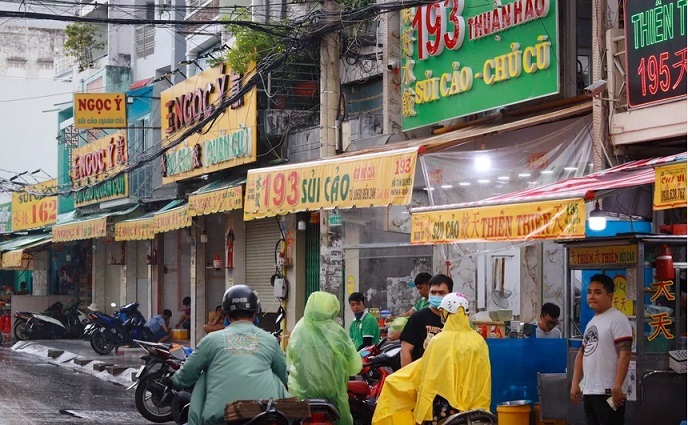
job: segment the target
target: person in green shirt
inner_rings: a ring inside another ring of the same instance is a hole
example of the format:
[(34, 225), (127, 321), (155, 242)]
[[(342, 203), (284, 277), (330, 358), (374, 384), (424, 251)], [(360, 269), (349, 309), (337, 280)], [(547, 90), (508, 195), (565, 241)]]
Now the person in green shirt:
[(260, 310), (260, 304), (257, 294), (247, 285), (234, 285), (225, 292), (221, 309), (231, 323), (227, 328), (210, 333), (201, 339), (196, 349), (188, 358), (183, 365), (169, 380), (171, 385), (177, 388), (186, 388), (193, 387), (189, 412), (189, 425), (224, 425), (224, 412), (226, 404), (238, 400), (265, 400), (291, 397), (286, 389), (287, 379), (286, 359), (275, 337), (254, 325), (253, 321)]
[(378, 323), (376, 319), (366, 311), (365, 304), (365, 298), (360, 292), (355, 292), (350, 295), (348, 300), (351, 309), (356, 319), (350, 325), (349, 330), (349, 334), (357, 350), (379, 343), (380, 338), (380, 331)]
[(432, 276), (426, 272), (419, 272), (414, 279), (414, 284), (420, 296), (420, 297), (413, 306), (408, 311), (404, 313), (399, 315), (398, 317), (408, 317), (417, 311), (421, 310), (428, 307), (429, 303), (428, 299), (430, 286), (429, 282)]

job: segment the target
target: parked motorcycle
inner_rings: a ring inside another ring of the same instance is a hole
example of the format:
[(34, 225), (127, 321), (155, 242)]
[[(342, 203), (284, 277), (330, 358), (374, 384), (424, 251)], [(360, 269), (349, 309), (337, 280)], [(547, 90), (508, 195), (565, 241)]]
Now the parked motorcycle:
[(135, 397), (135, 405), (143, 417), (152, 422), (161, 423), (179, 419), (182, 408), (190, 401), (190, 396), (174, 403), (180, 391), (171, 386), (167, 386), (160, 382), (162, 378), (169, 378), (174, 372), (180, 368), (184, 361), (193, 350), (189, 348), (174, 344), (161, 343), (133, 340), (148, 353), (140, 358), (146, 362), (137, 372), (135, 382), (127, 390), (136, 388)]
[(57, 301), (49, 306), (46, 310), (41, 313), (37, 313), (22, 311), (14, 313), (15, 322), (13, 328), (13, 333), (15, 338), (20, 341), (24, 341), (30, 339), (30, 337), (26, 332), (26, 324), (31, 317), (35, 314), (41, 314), (52, 317), (59, 317), (63, 316), (62, 310), (64, 305), (59, 301)]
[(80, 302), (74, 301), (69, 304), (62, 315), (33, 314), (26, 322), (24, 329), (20, 333), (29, 339), (45, 339), (68, 338), (79, 338), (83, 335), (84, 325), (87, 318), (83, 312), (78, 307)]
[(96, 353), (103, 355), (110, 353), (116, 347), (133, 344), (135, 339), (148, 341), (152, 341), (154, 337), (151, 331), (144, 325), (146, 321), (138, 309), (139, 303), (135, 302), (120, 307), (119, 311), (115, 312), (114, 317), (101, 312), (91, 312), (88, 316), (90, 320), (94, 323), (96, 328), (91, 330), (90, 341), (90, 345)]
[[(259, 403), (261, 412), (254, 416), (255, 404), (237, 402), (229, 403), (226, 408), (227, 412), (232, 412), (235, 419), (229, 418), (226, 412), (225, 416), (226, 424), (234, 425), (334, 425), (339, 418), (339, 412), (335, 404), (326, 399), (308, 399), (301, 401), (290, 399), (275, 400), (271, 399)], [(249, 408), (250, 412), (242, 411)]]
[(359, 375), (362, 379), (349, 381), (347, 387), (351, 411), (355, 425), (370, 425), (376, 405), (386, 379), (389, 375), (400, 368), (400, 352), (401, 348), (399, 343), (386, 344), (386, 338), (377, 344), (360, 350), (363, 362), (363, 367)]

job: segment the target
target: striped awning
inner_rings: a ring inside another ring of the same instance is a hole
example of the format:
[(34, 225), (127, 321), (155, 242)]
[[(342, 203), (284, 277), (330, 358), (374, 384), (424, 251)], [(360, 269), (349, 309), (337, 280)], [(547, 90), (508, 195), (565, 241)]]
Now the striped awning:
[(2, 269), (14, 269), (25, 268), (29, 261), (30, 257), (27, 251), (45, 246), (51, 243), (51, 234), (41, 234), (39, 235), (26, 236), (21, 238), (17, 238), (9, 243), (4, 243), (0, 250), (3, 251), (0, 262)]

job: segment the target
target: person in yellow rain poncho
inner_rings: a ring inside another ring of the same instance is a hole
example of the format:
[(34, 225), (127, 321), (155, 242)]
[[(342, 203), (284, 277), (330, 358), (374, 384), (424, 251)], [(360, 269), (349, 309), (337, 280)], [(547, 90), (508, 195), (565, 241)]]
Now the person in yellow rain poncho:
[(303, 318), (295, 325), (287, 347), (288, 385), (290, 393), (299, 399), (312, 398), (327, 398), (336, 403), (340, 414), (339, 425), (352, 425), (353, 421), (348, 402), (347, 385), (349, 377), (361, 372), (362, 361), (347, 332), (335, 320), (340, 310), (340, 304), (337, 297), (329, 293), (319, 291), (311, 294), (307, 301)]
[(373, 417), (372, 425), (411, 425), (428, 421), (436, 422), (454, 413), (477, 409), (489, 411), (491, 399), (491, 372), (488, 348), (484, 339), (470, 327), (468, 316), (468, 302), (461, 294), (451, 293), (445, 296), (439, 308), (445, 323), (443, 331), (432, 339), (422, 358), (392, 374), (386, 380)]

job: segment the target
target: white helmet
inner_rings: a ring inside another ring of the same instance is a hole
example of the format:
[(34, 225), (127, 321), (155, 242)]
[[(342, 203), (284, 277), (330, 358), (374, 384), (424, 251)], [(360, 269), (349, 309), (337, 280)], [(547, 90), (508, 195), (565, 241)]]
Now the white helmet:
[(456, 292), (458, 293), (450, 293), (445, 296), (442, 301), (439, 307), (440, 310), (444, 310), (452, 314), (458, 312), (459, 308), (463, 307), (466, 314), (469, 314), (469, 304), (463, 294)]

